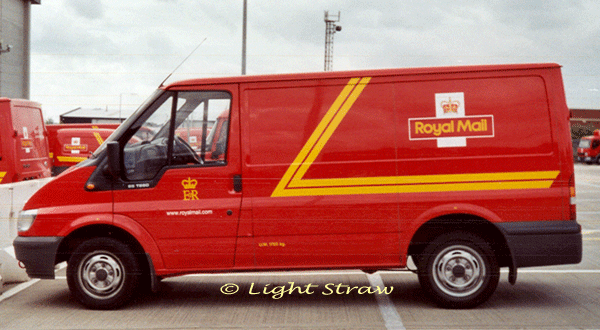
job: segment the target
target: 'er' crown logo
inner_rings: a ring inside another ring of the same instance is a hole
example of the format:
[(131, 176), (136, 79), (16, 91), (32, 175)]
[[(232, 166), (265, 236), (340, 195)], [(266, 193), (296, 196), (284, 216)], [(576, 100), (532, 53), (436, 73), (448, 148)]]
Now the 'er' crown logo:
[(197, 180), (193, 179), (192, 180), (189, 176), (187, 180), (182, 180), (182, 182), (181, 182), (185, 190), (186, 189), (195, 189), (195, 188), (197, 184)]
[(452, 101), (451, 97), (450, 99), (449, 97), (448, 101), (442, 101), (441, 104), (442, 109), (444, 114), (449, 113), (458, 113), (458, 110), (460, 103), (459, 101)]

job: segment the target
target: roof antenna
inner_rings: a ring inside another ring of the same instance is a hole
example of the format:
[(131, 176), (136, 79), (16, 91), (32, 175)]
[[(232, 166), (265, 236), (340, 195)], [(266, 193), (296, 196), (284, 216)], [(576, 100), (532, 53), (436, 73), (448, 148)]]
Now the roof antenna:
[(165, 78), (159, 86), (159, 88), (163, 87), (165, 82), (169, 79), (174, 72), (188, 59), (206, 40), (207, 38), (205, 37), (192, 51), (174, 70)]

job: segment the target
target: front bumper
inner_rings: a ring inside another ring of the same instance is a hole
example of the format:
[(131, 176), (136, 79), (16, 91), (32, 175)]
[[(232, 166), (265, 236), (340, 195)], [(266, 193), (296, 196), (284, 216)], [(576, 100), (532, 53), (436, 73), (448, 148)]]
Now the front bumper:
[(524, 222), (502, 223), (496, 225), (503, 231), (513, 258), (515, 268), (524, 267), (543, 266), (580, 263), (582, 258), (582, 241), (581, 226), (575, 221), (537, 221), (533, 222)]
[(63, 238), (64, 237), (22, 237), (20, 236), (15, 239), (13, 243), (15, 251), (16, 259), (22, 262), (25, 266), (27, 274), (32, 278), (51, 279), (55, 278), (54, 268), (55, 264), (57, 250)]

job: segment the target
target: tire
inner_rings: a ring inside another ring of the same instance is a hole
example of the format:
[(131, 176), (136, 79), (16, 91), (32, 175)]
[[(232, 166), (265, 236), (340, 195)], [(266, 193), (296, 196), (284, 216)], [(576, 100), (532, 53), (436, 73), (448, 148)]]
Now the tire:
[(494, 293), (499, 281), (499, 269), (495, 255), (489, 245), (478, 236), (465, 232), (453, 232), (438, 237), (429, 244), (421, 255), (418, 270), (419, 282), (426, 295), (442, 308), (472, 308), (484, 302)]
[(75, 249), (68, 262), (67, 273), (67, 279), (69, 288), (74, 297), (83, 305), (91, 309), (116, 309), (126, 304), (135, 294), (141, 279), (142, 272), (138, 261), (129, 246), (117, 240), (110, 238), (95, 238), (83, 242)]

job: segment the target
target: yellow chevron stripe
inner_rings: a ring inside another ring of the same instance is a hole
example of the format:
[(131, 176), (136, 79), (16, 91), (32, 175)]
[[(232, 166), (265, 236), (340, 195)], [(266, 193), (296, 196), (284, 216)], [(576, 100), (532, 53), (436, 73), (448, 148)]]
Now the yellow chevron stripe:
[(99, 145), (103, 145), (102, 144), (104, 141), (99, 132), (93, 132), (93, 134), (97, 141)]

